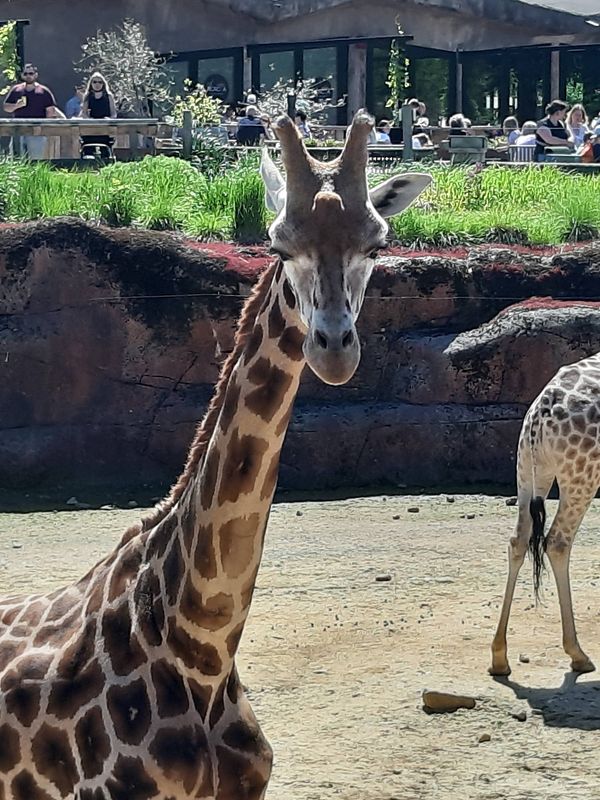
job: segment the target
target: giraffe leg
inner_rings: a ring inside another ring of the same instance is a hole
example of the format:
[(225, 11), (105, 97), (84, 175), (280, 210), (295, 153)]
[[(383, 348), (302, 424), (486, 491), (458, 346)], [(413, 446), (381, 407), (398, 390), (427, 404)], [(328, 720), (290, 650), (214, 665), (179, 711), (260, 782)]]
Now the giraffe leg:
[(579, 645), (575, 627), (569, 573), (570, 555), (574, 538), (584, 516), (595, 494), (595, 487), (584, 495), (577, 496), (561, 491), (558, 511), (553, 521), (547, 537), (547, 554), (555, 577), (560, 607), (564, 650), (571, 657), (571, 669), (576, 672), (592, 672), (596, 667)]
[(511, 607), (517, 578), (525, 557), (532, 530), (532, 520), (529, 510), (530, 495), (526, 494), (519, 497), (518, 517), (515, 534), (510, 540), (508, 550), (508, 563), (509, 569), (506, 587), (500, 617), (491, 648), (492, 654), (492, 663), (488, 670), (489, 674), (496, 676), (509, 676), (511, 671), (507, 657), (507, 643), (506, 636)]

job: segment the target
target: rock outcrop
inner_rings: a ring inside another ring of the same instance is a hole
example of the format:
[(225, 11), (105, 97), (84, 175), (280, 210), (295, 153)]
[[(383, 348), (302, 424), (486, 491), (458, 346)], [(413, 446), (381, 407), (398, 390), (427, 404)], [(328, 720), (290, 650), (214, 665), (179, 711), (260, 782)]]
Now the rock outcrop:
[[(23, 487), (168, 483), (177, 477), (195, 426), (207, 405), (222, 360), (232, 345), (237, 317), (258, 268), (268, 260), (262, 249), (238, 250), (229, 245), (198, 245), (165, 233), (93, 227), (78, 220), (57, 220), (0, 228), (0, 486)], [(600, 246), (594, 243), (554, 254), (481, 247), (462, 257), (388, 255), (382, 259), (371, 281), (360, 323), (364, 352), (358, 373), (347, 386), (331, 389), (306, 371), (282, 457), (280, 486), (299, 489), (395, 484), (434, 486), (480, 481), (511, 484), (514, 479), (514, 451), (522, 418), (532, 399), (560, 366), (600, 350)]]

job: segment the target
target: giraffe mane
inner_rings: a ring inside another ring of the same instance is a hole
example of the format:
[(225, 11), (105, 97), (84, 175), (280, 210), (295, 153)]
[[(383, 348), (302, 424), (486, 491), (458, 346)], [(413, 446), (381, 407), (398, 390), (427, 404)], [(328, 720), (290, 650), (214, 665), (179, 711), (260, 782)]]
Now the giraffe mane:
[(208, 444), (214, 431), (224, 400), (226, 389), (233, 370), (245, 347), (247, 340), (253, 329), (258, 313), (262, 306), (271, 284), (276, 269), (281, 261), (277, 259), (266, 268), (253, 288), (242, 309), (236, 332), (233, 349), (223, 364), (211, 400), (203, 418), (196, 428), (196, 432), (188, 453), (186, 464), (183, 471), (165, 499), (160, 502), (150, 513), (128, 529), (123, 536), (120, 545), (124, 544), (137, 535), (149, 530), (157, 525), (165, 518), (181, 497), (193, 476), (198, 465), (206, 452)]

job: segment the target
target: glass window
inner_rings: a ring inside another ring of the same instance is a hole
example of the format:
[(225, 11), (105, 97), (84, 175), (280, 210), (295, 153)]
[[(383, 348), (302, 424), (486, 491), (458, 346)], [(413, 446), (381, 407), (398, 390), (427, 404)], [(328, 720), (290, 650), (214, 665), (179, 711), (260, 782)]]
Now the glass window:
[(447, 59), (435, 58), (415, 58), (412, 62), (414, 89), (415, 96), (425, 104), (427, 109), (426, 114), (432, 126), (438, 125), (440, 118), (448, 117), (447, 98), (448, 94), (449, 64)]
[(390, 95), (390, 90), (387, 85), (389, 68), (390, 55), (390, 51), (389, 47), (373, 46), (371, 53), (371, 72), (370, 76), (371, 88), (371, 98), (369, 111), (379, 120), (383, 118), (391, 119), (393, 113), (393, 109), (385, 105)]
[(235, 100), (234, 93), (234, 60), (233, 56), (225, 56), (225, 57), (198, 59), (198, 83), (204, 85), (207, 91), (210, 96), (216, 97), (226, 103), (230, 103)]
[(286, 82), (294, 80), (294, 55), (293, 51), (279, 51), (279, 52), (260, 53), (260, 85), (262, 90), (270, 90), (278, 80), (282, 80)]
[[(333, 47), (305, 49), (303, 53), (303, 79), (316, 79), (315, 86), (319, 101), (335, 104), (338, 97), (337, 70), (337, 49)], [(337, 108), (328, 108), (326, 112), (326, 124), (337, 124)]]

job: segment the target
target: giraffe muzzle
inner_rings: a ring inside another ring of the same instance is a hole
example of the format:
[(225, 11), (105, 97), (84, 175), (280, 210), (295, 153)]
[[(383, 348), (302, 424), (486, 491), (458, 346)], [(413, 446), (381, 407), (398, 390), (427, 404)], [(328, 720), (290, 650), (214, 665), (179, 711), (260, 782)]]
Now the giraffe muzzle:
[(327, 384), (338, 385), (346, 383), (354, 374), (359, 364), (361, 351), (360, 344), (355, 327), (351, 325), (334, 329), (316, 328), (308, 333), (304, 345), (304, 353), (309, 366), (317, 376)]

